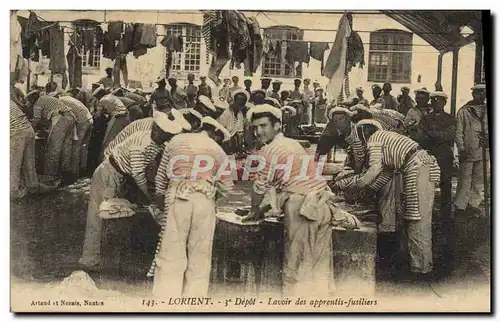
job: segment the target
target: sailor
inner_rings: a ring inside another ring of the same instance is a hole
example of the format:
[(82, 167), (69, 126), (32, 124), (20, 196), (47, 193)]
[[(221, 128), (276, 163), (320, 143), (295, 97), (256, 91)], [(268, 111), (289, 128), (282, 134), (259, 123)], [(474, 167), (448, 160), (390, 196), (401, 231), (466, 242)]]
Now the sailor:
[(83, 269), (93, 271), (97, 269), (101, 259), (100, 255), (102, 224), (102, 220), (99, 216), (99, 206), (105, 200), (116, 197), (120, 187), (127, 176), (131, 176), (141, 191), (148, 199), (152, 200), (147, 184), (146, 175), (146, 167), (164, 150), (164, 143), (183, 130), (181, 125), (169, 119), (165, 113), (155, 111), (153, 128), (149, 131), (143, 131), (134, 133), (119, 145), (115, 146), (111, 152), (94, 172), (91, 183), (83, 252), (79, 262)]
[[(305, 296), (312, 295), (327, 295), (330, 290), (330, 284), (333, 280), (333, 258), (331, 224), (331, 214), (327, 205), (319, 200), (328, 200), (328, 191), (326, 181), (314, 174), (316, 170), (316, 163), (311, 160), (308, 165), (306, 177), (300, 176), (303, 166), (301, 160), (307, 153), (298, 141), (287, 138), (281, 133), (282, 123), (282, 110), (269, 105), (258, 105), (251, 109), (247, 115), (255, 127), (258, 138), (264, 146), (260, 151), (260, 155), (266, 163), (263, 169), (257, 173), (253, 188), (250, 214), (243, 218), (244, 221), (261, 219), (260, 207), (265, 195), (273, 187), (277, 189), (279, 209), (284, 209), (285, 242), (283, 273), (284, 294), (292, 296), (300, 294)], [(287, 164), (285, 172), (273, 173), (278, 164), (282, 165)]]
[[(227, 157), (220, 145), (229, 139), (229, 134), (226, 129), (211, 117), (203, 117), (201, 132), (181, 134), (170, 141), (164, 152), (156, 178), (156, 186), (155, 193), (164, 199), (164, 211), (158, 220), (162, 228), (155, 258), (147, 276), (154, 276), (153, 295), (160, 298), (187, 296), (206, 296), (208, 292), (212, 257), (212, 244), (216, 221), (215, 210), (216, 187), (219, 183), (230, 189), (233, 184), (231, 175), (227, 176), (221, 175), (220, 168), (225, 169)], [(195, 162), (198, 156), (203, 156), (208, 165), (203, 171), (196, 171), (201, 166)]]

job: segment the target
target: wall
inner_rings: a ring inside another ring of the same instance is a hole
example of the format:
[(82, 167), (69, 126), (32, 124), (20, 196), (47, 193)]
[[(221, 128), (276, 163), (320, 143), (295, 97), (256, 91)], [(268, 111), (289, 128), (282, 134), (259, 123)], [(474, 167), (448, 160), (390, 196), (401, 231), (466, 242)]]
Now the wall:
[[(203, 21), (202, 13), (198, 11), (87, 11), (80, 10), (68, 11), (57, 11), (46, 10), (36, 12), (47, 21), (64, 21), (61, 25), (71, 27), (71, 21), (82, 19), (91, 19), (99, 22), (117, 20), (132, 22), (163, 24), (189, 23), (201, 26)], [(330, 30), (337, 29), (341, 14), (335, 13), (262, 12), (250, 12), (242, 11), (248, 16), (256, 17), (262, 29), (277, 26), (292, 26), (304, 29), (304, 41), (334, 42), (335, 32)], [(412, 68), (411, 82), (407, 84), (393, 84), (393, 95), (400, 94), (400, 88), (405, 85), (413, 89), (424, 86), (433, 90), (437, 74), (437, 62), (438, 52), (421, 38), (414, 34), (413, 39)], [(136, 59), (130, 53), (127, 59), (129, 78), (133, 80), (140, 80), (145, 87), (154, 86), (154, 81), (160, 74), (164, 73), (165, 57), (165, 48), (159, 44), (156, 48), (149, 49), (147, 54)], [(409, 30), (394, 20), (380, 13), (362, 14), (353, 13), (353, 29), (358, 32), (365, 46), (365, 63), (368, 63), (370, 32), (382, 29), (390, 29)], [(473, 83), (474, 59), (474, 44), (460, 49), (458, 92), (457, 97), (457, 107), (462, 106), (470, 97), (470, 88)], [(371, 98), (370, 87), (372, 83), (367, 81), (368, 65), (364, 65), (364, 69), (354, 68), (350, 75), (351, 88), (361, 86), (365, 89), (366, 97)], [(322, 86), (326, 86), (328, 80), (320, 74), (320, 62), (312, 59), (308, 66), (303, 65), (303, 78), (318, 79)], [(446, 93), (451, 97), (451, 54), (444, 55), (442, 84)], [(88, 86), (103, 76), (105, 68), (113, 66), (113, 62), (102, 57), (100, 69), (87, 74), (83, 78), (84, 86)], [(243, 74), (243, 70), (229, 70), (228, 64), (222, 71), (220, 77), (230, 77), (236, 74), (242, 80), (246, 78)], [(201, 47), (201, 57), (200, 74), (206, 75), (209, 67), (205, 60), (205, 45), (202, 40)], [(292, 89), (293, 78), (282, 78), (283, 89)], [(251, 78), (255, 88), (260, 83), (261, 67)], [(158, 34), (164, 35), (165, 31), (162, 26), (158, 26)], [(26, 11), (21, 11), (17, 14), (26, 17), (30, 14)], [(46, 77), (41, 76), (38, 83), (44, 85)], [(421, 75), (421, 83), (417, 82), (418, 75)], [(159, 36), (158, 42), (164, 37)], [(329, 54), (327, 50), (325, 59)], [(69, 39), (69, 33), (65, 36)]]

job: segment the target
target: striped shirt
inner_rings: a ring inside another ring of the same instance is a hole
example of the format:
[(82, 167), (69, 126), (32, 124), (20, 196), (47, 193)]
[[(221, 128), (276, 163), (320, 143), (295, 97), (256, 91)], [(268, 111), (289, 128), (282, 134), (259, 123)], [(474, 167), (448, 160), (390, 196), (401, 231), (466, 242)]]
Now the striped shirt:
[(153, 117), (150, 117), (138, 120), (131, 123), (118, 133), (116, 137), (111, 141), (105, 150), (104, 156), (108, 156), (113, 148), (123, 142), (134, 133), (146, 131), (151, 131), (154, 121)]
[(377, 112), (373, 113), (373, 119), (379, 122), (384, 130), (389, 131), (393, 131), (397, 128), (399, 124), (397, 120), (393, 118), (388, 115), (384, 114), (381, 112)]
[[(326, 187), (326, 180), (318, 176), (317, 164), (301, 145), (298, 141), (286, 137), (280, 132), (272, 142), (262, 148), (259, 152), (259, 156), (266, 161), (264, 169), (258, 172), (254, 184), (254, 191), (259, 194), (265, 194), (271, 186), (293, 193), (307, 193), (314, 190), (322, 189)], [(306, 161), (308, 161), (306, 174), (302, 169)], [(302, 161), (302, 157), (308, 157)], [(277, 169), (280, 165), (282, 169)]]
[(418, 143), (407, 137), (394, 132), (382, 130), (374, 133), (367, 142), (369, 158), (369, 165), (377, 163), (381, 163), (383, 167), (390, 168), (396, 170), (402, 170), (405, 165), (404, 163), (408, 153), (413, 149), (418, 147)]
[(28, 119), (24, 112), (21, 109), (15, 102), (11, 100), (10, 103), (10, 130), (19, 130), (26, 129), (31, 127), (31, 124)]
[(59, 99), (71, 109), (75, 116), (75, 119), (77, 123), (83, 123), (87, 121), (92, 120), (92, 116), (87, 107), (81, 102), (75, 98), (74, 98), (70, 96), (64, 96)]
[[(215, 181), (219, 181), (229, 188), (233, 185), (231, 174), (221, 173), (220, 179), (215, 177), (218, 172), (220, 167), (228, 165), (228, 157), (222, 148), (212, 139), (204, 133), (183, 133), (175, 136), (166, 146), (155, 180), (155, 191), (157, 195), (165, 195), (169, 180), (177, 180), (171, 176), (181, 176), (185, 177), (176, 179), (196, 183), (196, 181), (206, 181), (215, 184)], [(200, 163), (195, 164), (195, 156), (207, 157), (214, 162), (210, 170), (201, 171), (195, 174), (193, 169), (197, 167), (202, 167), (207, 164), (201, 159)]]
[(120, 144), (116, 146), (111, 150), (111, 154), (122, 171), (127, 174), (132, 176), (139, 187), (147, 183), (146, 174), (146, 168), (153, 162), (157, 155), (163, 151), (165, 145), (159, 145), (151, 139), (151, 132), (147, 131), (135, 133)]
[(70, 108), (66, 106), (63, 102), (56, 98), (45, 95), (38, 98), (38, 99), (34, 105), (33, 110), (34, 119), (42, 119), (49, 120), (60, 112), (70, 111)]

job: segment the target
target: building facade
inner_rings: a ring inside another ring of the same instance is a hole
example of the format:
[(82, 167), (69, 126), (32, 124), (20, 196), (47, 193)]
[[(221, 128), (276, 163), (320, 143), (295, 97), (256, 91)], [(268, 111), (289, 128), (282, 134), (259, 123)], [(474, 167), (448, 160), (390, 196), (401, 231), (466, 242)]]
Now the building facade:
[[(157, 24), (158, 34), (157, 47), (148, 50), (147, 54), (136, 58), (130, 53), (127, 58), (129, 80), (140, 82), (145, 89), (154, 88), (154, 82), (159, 75), (165, 72), (167, 50), (159, 42), (169, 33), (182, 34), (184, 42), (184, 52), (174, 54), (171, 75), (178, 78), (181, 86), (189, 72), (198, 76), (207, 74), (210, 62), (201, 33), (204, 14), (200, 11), (54, 11), (47, 10), (37, 12), (40, 17), (48, 21), (59, 21), (61, 26), (65, 28), (65, 44), (69, 41), (71, 32), (76, 29), (86, 28), (112, 21), (118, 21)], [(393, 86), (392, 94), (398, 96), (401, 86), (407, 86), (413, 89), (424, 87), (433, 90), (437, 75), (438, 51), (398, 22), (379, 12), (353, 12), (353, 30), (359, 33), (364, 45), (364, 56), (365, 64), (363, 68), (354, 67), (349, 76), (351, 90), (359, 86), (364, 88), (366, 97), (371, 98), (371, 85), (377, 83), (391, 82)], [(288, 41), (321, 42), (328, 43), (331, 49), (342, 12), (316, 12), (242, 11), (247, 17), (256, 17), (264, 34), (273, 39), (282, 40), (281, 45), (284, 50)], [(308, 78), (319, 81), (325, 87), (329, 80), (321, 75), (321, 62), (311, 58), (310, 62), (292, 66), (277, 59), (264, 59), (261, 65), (251, 77), (244, 76), (244, 69), (230, 69), (228, 64), (222, 71), (220, 78), (238, 76), (243, 84), (243, 79), (251, 78), (254, 87), (260, 86), (260, 77), (265, 76), (283, 81), (282, 89), (292, 89), (294, 78)], [(470, 92), (474, 79), (474, 43), (460, 50), (457, 108), (461, 108), (470, 98)], [(83, 86), (88, 87), (103, 76), (107, 67), (113, 67), (114, 62), (103, 57), (99, 49), (83, 55)], [(442, 85), (445, 92), (451, 95), (451, 53), (444, 55), (443, 64)], [(44, 85), (48, 79), (47, 62), (42, 59), (33, 69), (39, 85)], [(19, 11), (18, 16), (29, 17), (28, 11)], [(330, 52), (326, 50), (324, 56), (325, 61)]]

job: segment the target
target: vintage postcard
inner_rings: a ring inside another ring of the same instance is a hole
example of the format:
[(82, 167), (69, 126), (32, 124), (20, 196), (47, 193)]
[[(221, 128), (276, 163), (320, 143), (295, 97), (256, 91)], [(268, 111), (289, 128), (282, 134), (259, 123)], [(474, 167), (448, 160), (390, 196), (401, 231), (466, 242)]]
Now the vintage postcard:
[(11, 312), (491, 312), (491, 240), (490, 117), (487, 98), (490, 62), (484, 54), (492, 51), (489, 10), (357, 10), (34, 10), (10, 10), (10, 106)]

